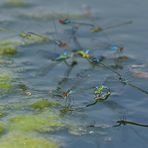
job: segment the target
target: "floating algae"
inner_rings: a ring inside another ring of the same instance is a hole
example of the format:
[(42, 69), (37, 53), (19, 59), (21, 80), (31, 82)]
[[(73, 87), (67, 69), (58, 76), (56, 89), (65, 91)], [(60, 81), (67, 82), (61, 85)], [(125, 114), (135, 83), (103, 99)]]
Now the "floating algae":
[(30, 132), (34, 131), (39, 132), (46, 132), (53, 131), (55, 127), (56, 129), (64, 127), (64, 124), (60, 121), (60, 117), (54, 114), (55, 115), (51, 114), (50, 115), (44, 114), (41, 114), (37, 115), (18, 115), (10, 118), (9, 121), (9, 127), (11, 131), (17, 131)]
[(13, 55), (17, 53), (17, 47), (21, 45), (21, 42), (17, 40), (13, 39), (4, 39), (6, 40), (1, 40), (0, 43), (0, 55)]
[(0, 122), (0, 134), (2, 134), (3, 133), (5, 128), (5, 124), (2, 122)]
[(14, 110), (14, 111), (19, 110), (29, 109), (31, 108), (38, 111), (46, 111), (46, 109), (47, 109), (60, 106), (61, 105), (57, 102), (51, 101), (46, 100), (48, 99), (41, 99), (37, 101), (34, 101), (32, 104), (32, 101), (28, 102), (30, 101), (24, 102), (25, 101), (13, 102), (9, 102), (9, 104), (5, 103), (6, 104), (0, 104), (0, 117), (1, 117), (5, 116), (5, 112), (9, 111), (10, 109), (11, 111)]
[(17, 132), (11, 132), (4, 136), (0, 139), (0, 148), (57, 148), (60, 146), (57, 143), (51, 140), (48, 140), (44, 138), (38, 137), (33, 136), (29, 134)]
[[(5, 112), (1, 112), (0, 110), (0, 118), (4, 117), (6, 114)], [(1, 106), (0, 109), (1, 111)]]
[(13, 61), (7, 60), (0, 60), (0, 65), (9, 64), (13, 64)]
[(0, 47), (0, 55), (13, 55), (17, 53), (17, 49), (14, 47)]
[(39, 109), (39, 110), (50, 107), (55, 107), (61, 105), (57, 102), (55, 102), (51, 101), (53, 102), (46, 100), (48, 99), (41, 99), (37, 101), (33, 103), (32, 103), (31, 107), (34, 109)]
[(6, 4), (9, 6), (14, 7), (22, 7), (27, 6), (27, 2), (26, 4), (24, 0), (7, 0)]
[(1, 73), (0, 76), (0, 94), (2, 94), (6, 93), (13, 87), (11, 81), (12, 83), (12, 79), (11, 74), (7, 73)]
[(26, 46), (36, 43), (43, 43), (52, 42), (53, 40), (47, 37), (42, 35), (37, 35), (32, 33), (28, 33), (22, 32), (20, 33), (19, 33), (18, 37), (10, 38), (1, 40), (0, 43), (0, 55), (13, 55), (17, 53), (17, 48), (20, 46)]
[(22, 44), (21, 40), (19, 40), (15, 38), (10, 38), (12, 39), (4, 39), (0, 41), (0, 48), (9, 48), (7, 47), (12, 48), (16, 48), (21, 45), (22, 45)]

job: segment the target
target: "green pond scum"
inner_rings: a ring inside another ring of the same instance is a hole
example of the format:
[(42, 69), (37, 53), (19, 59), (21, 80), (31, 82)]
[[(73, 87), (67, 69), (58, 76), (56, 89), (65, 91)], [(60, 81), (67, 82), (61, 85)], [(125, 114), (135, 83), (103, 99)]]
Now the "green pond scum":
[(9, 49), (13, 48), (11, 49), (16, 48), (22, 44), (21, 41), (15, 38), (14, 39), (12, 38), (8, 39), (4, 39), (0, 41), (0, 47), (2, 51), (2, 49), (5, 50), (8, 48), (8, 49), (11, 48)]
[(15, 55), (17, 52), (17, 48), (21, 46), (27, 46), (33, 44), (37, 43), (35, 44), (46, 43), (53, 42), (53, 39), (51, 39), (48, 37), (44, 35), (40, 35), (35, 33), (27, 32), (29, 33), (22, 32), (18, 34), (19, 35), (13, 38), (4, 39), (0, 41), (0, 56), (7, 55)]
[(4, 133), (3, 132), (5, 131), (5, 123), (1, 122), (0, 123), (0, 135)]
[(24, 7), (30, 5), (24, 1), (26, 0), (6, 0), (6, 5), (12, 7)]
[(13, 87), (12, 80), (13, 80), (12, 75), (9, 71), (8, 72), (4, 72), (0, 74), (0, 93), (1, 95), (4, 94), (8, 93)]
[(34, 131), (39, 132), (45, 132), (54, 131), (54, 128), (60, 128), (64, 126), (60, 121), (58, 121), (57, 117), (53, 116), (49, 116), (35, 115), (23, 115), (21, 116), (22, 115), (10, 118), (9, 122), (10, 124), (10, 130), (13, 131), (17, 131), (17, 130), (26, 132), (30, 132)]
[(48, 101), (48, 99), (41, 99), (37, 101), (36, 101), (33, 103), (32, 103), (31, 107), (34, 109), (38, 109), (39, 110), (48, 108), (52, 107), (56, 107), (60, 105), (60, 103), (51, 101)]
[(59, 148), (59, 144), (53, 140), (46, 139), (41, 137), (33, 136), (35, 135), (19, 132), (11, 132), (1, 137), (0, 142), (0, 148)]
[(0, 45), (0, 55), (15, 55), (17, 53), (17, 49), (14, 47), (1, 47)]
[(6, 115), (5, 114), (4, 112), (0, 112), (0, 118)]

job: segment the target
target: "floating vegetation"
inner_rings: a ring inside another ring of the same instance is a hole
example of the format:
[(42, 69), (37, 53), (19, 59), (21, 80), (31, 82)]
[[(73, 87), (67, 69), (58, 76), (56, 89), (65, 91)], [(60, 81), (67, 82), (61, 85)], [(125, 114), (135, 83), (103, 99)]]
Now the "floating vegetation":
[(2, 56), (6, 55), (5, 56), (15, 55), (17, 52), (17, 47), (21, 45), (22, 44), (21, 41), (20, 41), (16, 39), (4, 39), (6, 40), (1, 40), (0, 43), (0, 55)]
[(18, 115), (10, 118), (9, 121), (9, 125), (10, 131), (15, 131), (32, 132), (34, 131), (39, 132), (48, 132), (56, 130), (59, 128), (65, 127), (64, 126), (64, 124), (60, 121), (60, 117), (58, 115), (51, 113), (46, 115), (47, 114), (31, 115)]
[(13, 87), (12, 86), (11, 84), (1, 83), (0, 85), (0, 89), (7, 90), (8, 90)]
[(94, 102), (86, 105), (86, 107), (87, 107), (97, 104), (98, 102), (102, 102), (108, 99), (108, 98), (111, 94), (112, 93), (111, 89), (103, 85), (99, 85), (101, 86), (97, 86), (94, 91)]
[(37, 43), (41, 44), (39, 43), (55, 42), (53, 39), (51, 39), (48, 37), (44, 35), (40, 35), (35, 33), (30, 32), (26, 33), (25, 32), (21, 32), (18, 37), (20, 38), (16, 38), (1, 40), (0, 43), (0, 55), (13, 55), (17, 53), (17, 48), (20, 46), (25, 46)]
[(0, 118), (5, 116), (5, 113), (4, 112), (0, 112)]
[(32, 94), (28, 87), (24, 84), (19, 84), (17, 85), (18, 89), (22, 91), (24, 95), (29, 96), (33, 95)]
[(14, 7), (22, 7), (27, 6), (27, 2), (26, 4), (24, 0), (7, 0), (6, 4), (9, 6)]
[(0, 45), (0, 55), (13, 55), (17, 53), (17, 49), (14, 47), (1, 47)]
[(41, 137), (33, 136), (34, 135), (18, 132), (14, 131), (16, 132), (11, 132), (7, 134), (2, 137), (1, 136), (0, 143), (0, 148), (58, 148), (59, 146), (60, 145), (52, 140), (46, 139)]
[(21, 45), (22, 45), (22, 42), (20, 40), (13, 38), (12, 39), (8, 39), (2, 40), (0, 42), (0, 48), (16, 48)]
[(5, 128), (5, 124), (2, 122), (0, 122), (0, 134), (2, 134), (4, 132)]
[(7, 73), (1, 73), (0, 76), (0, 94), (4, 94), (8, 92), (10, 89), (11, 91), (12, 86), (13, 88), (12, 82), (12, 78), (11, 74)]
[(37, 101), (33, 103), (32, 103), (31, 107), (34, 109), (40, 109), (38, 110), (45, 109), (51, 107), (55, 107), (60, 105), (58, 102), (48, 101), (48, 99), (41, 99)]
[(6, 64), (13, 64), (13, 61), (7, 60), (0, 60), (0, 64), (3, 64), (1, 65)]

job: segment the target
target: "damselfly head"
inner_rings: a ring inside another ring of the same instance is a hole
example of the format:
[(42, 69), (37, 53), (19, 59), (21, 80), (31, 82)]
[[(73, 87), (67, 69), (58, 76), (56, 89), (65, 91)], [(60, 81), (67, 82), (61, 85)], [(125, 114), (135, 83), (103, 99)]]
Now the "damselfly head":
[(59, 47), (64, 48), (68, 47), (67, 43), (57, 40), (55, 42)]
[(59, 23), (65, 25), (70, 23), (72, 22), (68, 19), (59, 19)]
[(82, 57), (83, 58), (88, 59), (92, 56), (89, 54), (89, 50), (83, 51), (84, 50), (79, 50), (75, 53), (78, 55)]
[(117, 52), (122, 52), (126, 49), (123, 47), (121, 47), (117, 45), (113, 45), (111, 48), (112, 51)]
[(93, 27), (90, 29), (90, 32), (95, 33), (95, 32), (99, 32), (103, 31), (103, 28), (102, 28), (98, 26), (96, 27), (97, 26)]
[(59, 45), (59, 47), (64, 48), (68, 47), (67, 43), (64, 42), (60, 42)]
[(121, 52), (122, 52), (126, 49), (124, 47), (120, 47), (119, 50)]

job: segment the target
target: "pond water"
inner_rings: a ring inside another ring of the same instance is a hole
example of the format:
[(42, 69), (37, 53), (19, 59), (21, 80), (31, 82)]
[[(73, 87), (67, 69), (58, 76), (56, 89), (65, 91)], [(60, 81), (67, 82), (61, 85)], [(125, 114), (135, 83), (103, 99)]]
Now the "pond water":
[[(114, 148), (123, 147), (147, 148), (148, 140), (148, 119), (147, 115), (148, 97), (148, 62), (147, 58), (148, 52), (148, 45), (147, 41), (148, 31), (147, 9), (148, 1), (130, 0), (90, 0), (76, 1), (64, 0), (59, 1), (57, 0), (1, 0), (0, 3), (0, 137), (0, 148), (54, 148), (58, 147), (69, 148)], [(102, 27), (99, 31), (97, 26)], [(119, 122), (123, 123), (117, 127)], [(95, 59), (100, 61), (91, 61)], [(67, 18), (67, 25), (65, 22)]]

